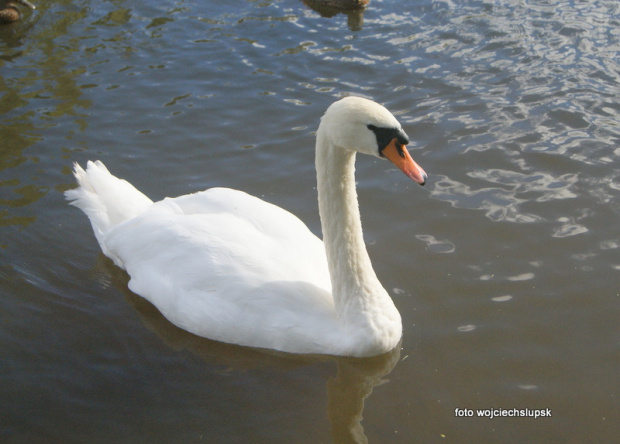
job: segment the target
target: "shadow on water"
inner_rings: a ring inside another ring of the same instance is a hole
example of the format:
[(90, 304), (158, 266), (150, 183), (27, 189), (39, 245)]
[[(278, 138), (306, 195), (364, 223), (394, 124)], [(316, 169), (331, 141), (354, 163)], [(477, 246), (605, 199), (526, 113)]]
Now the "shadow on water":
[[(13, 120), (5, 119), (0, 125), (0, 172), (17, 166), (26, 161), (23, 151), (39, 139), (25, 135), (35, 130), (34, 124), (23, 115)], [(27, 206), (41, 197), (45, 192), (29, 185), (20, 187), (20, 180), (17, 176), (0, 182), (0, 226), (13, 225), (27, 226), (37, 218), (32, 216), (28, 217), (13, 215), (11, 210), (3, 209), (2, 207), (14, 208)], [(0, 55), (0, 67), (13, 63), (24, 54), (23, 39), (33, 27), (35, 22), (34, 14), (26, 13), (21, 21), (0, 25), (0, 44), (7, 48)], [(0, 116), (4, 115), (21, 107), (26, 102), (10, 78), (5, 80), (6, 69), (0, 72)], [(12, 187), (13, 195), (7, 196), (2, 192), (5, 187)]]
[[(57, 18), (54, 26), (37, 26), (48, 7), (42, 3), (35, 12), (25, 14), (21, 21), (0, 27), (0, 148), (0, 172), (3, 176), (0, 182), (0, 226), (14, 226), (25, 227), (36, 221), (37, 217), (32, 215), (32, 210), (26, 217), (23, 210), (47, 195), (50, 188), (31, 175), (30, 164), (37, 164), (41, 159), (33, 153), (27, 153), (28, 149), (45, 140), (45, 130), (59, 125), (65, 117), (75, 118), (80, 131), (84, 131), (87, 125), (83, 114), (77, 110), (89, 108), (93, 103), (82, 98), (83, 92), (78, 85), (80, 72), (70, 68), (71, 61), (80, 47), (59, 47), (54, 43), (58, 37), (65, 35), (72, 25), (84, 18), (85, 10), (68, 12)], [(67, 130), (69, 138), (72, 132)], [(26, 61), (20, 59), (31, 58)]]
[(149, 302), (128, 289), (129, 276), (114, 265), (112, 261), (100, 254), (96, 268), (110, 277), (113, 286), (125, 296), (126, 300), (136, 311), (145, 327), (159, 337), (167, 346), (176, 351), (188, 351), (209, 364), (225, 367), (227, 371), (243, 371), (268, 368), (272, 370), (285, 372), (301, 367), (323, 362), (333, 362), (336, 366), (336, 376), (328, 379), (326, 385), (328, 399), (327, 406), (327, 415), (330, 421), (332, 439), (337, 443), (367, 443), (368, 439), (364, 432), (362, 421), (365, 400), (372, 394), (374, 388), (387, 382), (384, 378), (390, 374), (400, 359), (400, 345), (387, 354), (371, 358), (352, 358), (316, 355), (297, 355), (265, 349), (259, 349), (223, 343), (196, 336), (177, 327), (171, 323)]

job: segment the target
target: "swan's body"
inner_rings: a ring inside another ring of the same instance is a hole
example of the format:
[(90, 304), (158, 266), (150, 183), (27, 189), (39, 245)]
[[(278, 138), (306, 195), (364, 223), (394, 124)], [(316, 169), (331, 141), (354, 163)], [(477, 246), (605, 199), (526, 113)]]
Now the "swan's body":
[(6, 24), (15, 22), (20, 20), (21, 14), (17, 6), (20, 4), (25, 6), (33, 10), (37, 8), (27, 0), (0, 0), (0, 24)]
[(371, 356), (388, 352), (398, 344), (402, 334), (401, 318), (391, 299), (376, 277), (364, 245), (355, 188), (354, 165), (356, 151), (389, 158), (414, 180), (423, 184), (427, 175), (411, 158), (404, 147), (408, 140), (395, 118), (383, 107), (365, 99), (350, 97), (336, 102), (327, 110), (317, 133), (317, 185), (324, 243), (309, 231), (299, 219), (285, 210), (242, 192), (225, 188), (216, 188), (154, 203), (128, 183), (111, 175), (101, 162), (89, 162), (86, 172), (76, 165), (75, 174), (80, 186), (65, 193), (69, 199), (88, 215), (103, 252), (129, 273), (131, 290), (149, 300), (174, 324), (197, 335), (225, 342), (290, 352), (358, 356)]

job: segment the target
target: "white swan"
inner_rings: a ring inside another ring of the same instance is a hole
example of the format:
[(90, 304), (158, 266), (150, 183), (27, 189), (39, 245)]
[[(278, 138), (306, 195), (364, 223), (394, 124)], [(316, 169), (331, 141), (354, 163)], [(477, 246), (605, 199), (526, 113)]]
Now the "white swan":
[(316, 156), (318, 199), (324, 242), (319, 241), (298, 218), (285, 210), (243, 192), (226, 188), (215, 188), (154, 203), (129, 183), (111, 175), (101, 162), (88, 162), (86, 172), (76, 163), (74, 174), (80, 187), (65, 193), (68, 200), (87, 214), (103, 253), (130, 274), (129, 288), (155, 305), (167, 319), (179, 327), (200, 336), (224, 342), (289, 352), (366, 357), (388, 352), (399, 343), (402, 333), (401, 318), (391, 299), (376, 277), (364, 244), (355, 187), (354, 166), (356, 152), (388, 158), (413, 180), (423, 185), (427, 175), (413, 160), (404, 146), (409, 140), (396, 119), (387, 109), (367, 99), (348, 97), (331, 104), (323, 117), (317, 131)]

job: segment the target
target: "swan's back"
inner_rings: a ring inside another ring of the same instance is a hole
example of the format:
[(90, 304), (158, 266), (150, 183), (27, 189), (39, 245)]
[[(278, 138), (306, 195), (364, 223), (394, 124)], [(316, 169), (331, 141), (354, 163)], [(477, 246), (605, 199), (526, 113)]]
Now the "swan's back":
[[(309, 281), (321, 284), (329, 292), (330, 286), (323, 245), (296, 216), (276, 206), (240, 191), (224, 188), (213, 188), (205, 191), (175, 198), (168, 198), (153, 204), (144, 212), (112, 229), (106, 237), (106, 246), (124, 260), (126, 270), (156, 270), (166, 275), (172, 273), (182, 273), (186, 275), (184, 279), (179, 279), (178, 285), (189, 286), (193, 279), (210, 279), (223, 288), (233, 288), (244, 282), (250, 287), (254, 287), (264, 281)], [(302, 250), (305, 257), (301, 261), (299, 255)]]

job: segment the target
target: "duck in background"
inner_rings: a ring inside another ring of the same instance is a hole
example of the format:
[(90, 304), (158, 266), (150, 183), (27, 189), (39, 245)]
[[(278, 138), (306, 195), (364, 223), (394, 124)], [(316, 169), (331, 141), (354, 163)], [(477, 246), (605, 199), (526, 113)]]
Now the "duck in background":
[(365, 8), (368, 4), (370, 0), (310, 0), (306, 3), (312, 3), (318, 5), (323, 5), (323, 6), (336, 8), (344, 10), (348, 10)]
[(19, 21), (21, 18), (21, 13), (17, 6), (22, 5), (27, 7), (33, 10), (37, 8), (27, 0), (0, 0), (0, 25), (7, 24)]
[(347, 25), (353, 31), (358, 31), (362, 29), (364, 12), (370, 1), (371, 0), (302, 0), (305, 5), (317, 12), (323, 17), (331, 18), (332, 17), (342, 13), (348, 16)]

